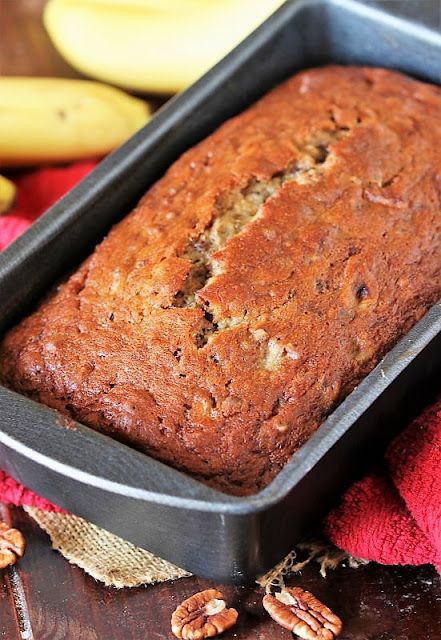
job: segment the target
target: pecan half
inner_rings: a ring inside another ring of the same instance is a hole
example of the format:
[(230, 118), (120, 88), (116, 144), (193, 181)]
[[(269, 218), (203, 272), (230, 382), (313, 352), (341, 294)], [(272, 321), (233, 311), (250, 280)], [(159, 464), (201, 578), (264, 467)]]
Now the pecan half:
[(291, 631), (304, 640), (332, 640), (342, 632), (342, 622), (332, 611), (318, 600), (313, 594), (298, 587), (285, 588), (274, 596), (269, 594), (264, 596), (262, 604), (271, 617), (283, 627)]
[(195, 594), (181, 603), (173, 613), (171, 619), (172, 631), (177, 638), (181, 638), (185, 640), (200, 640), (218, 635), (234, 625), (237, 621), (238, 613), (234, 608), (227, 608), (222, 594), (218, 591), (214, 589), (209, 589)]
[(25, 543), (24, 538), (21, 532), (14, 528), (10, 528), (6, 523), (0, 522), (0, 570), (10, 565), (14, 565), (18, 557), (22, 557), (25, 549)]

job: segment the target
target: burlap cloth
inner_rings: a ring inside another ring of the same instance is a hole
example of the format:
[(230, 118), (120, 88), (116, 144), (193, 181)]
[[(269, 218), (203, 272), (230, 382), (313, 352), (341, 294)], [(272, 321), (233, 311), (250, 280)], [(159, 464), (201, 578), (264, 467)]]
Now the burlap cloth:
[[(92, 577), (108, 586), (119, 588), (140, 586), (190, 576), (188, 572), (170, 563), (75, 515), (47, 511), (25, 505), (25, 510), (50, 537), (53, 548), (58, 551), (71, 563), (81, 568)], [(286, 574), (292, 571), (298, 571), (314, 559), (320, 564), (322, 576), (326, 574), (327, 569), (334, 568), (344, 561), (348, 562), (350, 566), (356, 567), (365, 562), (352, 557), (333, 546), (317, 540), (301, 543), (277, 565), (257, 582), (268, 591), (273, 585), (281, 585)], [(304, 560), (298, 559), (303, 555)]]
[(178, 578), (191, 575), (189, 573), (101, 528), (74, 515), (69, 514), (45, 511), (34, 507), (24, 506), (25, 510), (51, 538), (53, 548), (60, 552), (69, 562), (80, 567), (87, 573), (107, 586), (113, 586), (118, 588), (138, 586), (142, 584), (150, 584)]

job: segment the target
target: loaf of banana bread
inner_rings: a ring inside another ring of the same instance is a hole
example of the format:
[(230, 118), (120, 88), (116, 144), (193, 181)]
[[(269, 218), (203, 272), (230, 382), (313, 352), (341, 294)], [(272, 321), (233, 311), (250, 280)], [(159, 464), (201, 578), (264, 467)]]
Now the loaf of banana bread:
[(229, 493), (244, 495), (264, 487), (331, 412), (384, 355), (441, 296), (441, 89), (383, 69), (330, 66), (297, 74), (179, 158), (142, 199), (132, 213), (115, 226), (84, 264), (28, 317), (6, 335), (0, 347), (2, 383)]

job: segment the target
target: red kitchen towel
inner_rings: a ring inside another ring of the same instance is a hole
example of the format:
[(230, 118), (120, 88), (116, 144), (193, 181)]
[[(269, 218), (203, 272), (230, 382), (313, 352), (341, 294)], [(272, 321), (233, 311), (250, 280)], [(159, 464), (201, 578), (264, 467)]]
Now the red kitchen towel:
[(389, 446), (385, 456), (389, 475), (371, 474), (353, 485), (346, 493), (337, 509), (331, 512), (325, 520), (325, 532), (336, 545), (355, 556), (387, 564), (418, 564), (431, 563), (441, 572), (441, 398), (409, 425)]
[(96, 163), (91, 161), (85, 161), (62, 167), (47, 167), (30, 171), (25, 171), (9, 176), (15, 182), (17, 189), (17, 198), (13, 209), (5, 216), (0, 216), (0, 251), (4, 248), (26, 229), (34, 220), (92, 170)]
[[(356, 557), (388, 564), (415, 564), (432, 563), (441, 572), (441, 398), (436, 404), (428, 409), (391, 443), (386, 454), (388, 475), (371, 474), (355, 484), (347, 491), (338, 507), (329, 514), (324, 523), (325, 532), (336, 545)], [(0, 250), (27, 228), (31, 222), (93, 168), (94, 162), (82, 162), (60, 168), (46, 168), (20, 174), (16, 180), (18, 195), (15, 207), (7, 216), (0, 217)], [(33, 493), (0, 471), (0, 499), (7, 503), (36, 506), (48, 510), (60, 510)]]
[(19, 506), (30, 506), (39, 508), (48, 511), (62, 512), (63, 510), (59, 507), (51, 503), (45, 499), (37, 495), (16, 481), (11, 477), (7, 475), (4, 471), (0, 470), (0, 501), (6, 504), (11, 504)]

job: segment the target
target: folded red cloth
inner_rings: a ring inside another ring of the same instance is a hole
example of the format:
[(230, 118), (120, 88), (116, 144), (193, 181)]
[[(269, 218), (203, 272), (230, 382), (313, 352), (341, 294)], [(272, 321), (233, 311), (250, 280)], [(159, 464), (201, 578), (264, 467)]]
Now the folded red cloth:
[(376, 561), (385, 564), (418, 564), (431, 563), (441, 572), (441, 399), (415, 420), (389, 445), (386, 455), (389, 475), (371, 474), (353, 485), (346, 493), (339, 506), (329, 514), (325, 521), (325, 531), (332, 541), (339, 547), (358, 557)]
[[(389, 474), (384, 476), (371, 474), (355, 484), (347, 491), (338, 507), (329, 514), (325, 521), (325, 532), (336, 545), (357, 557), (386, 564), (414, 564), (433, 563), (441, 573), (441, 399), (433, 406), (428, 409), (391, 443), (386, 454)], [(8, 216), (0, 217), (0, 250), (18, 235), (39, 215), (93, 168), (93, 162), (83, 162), (61, 168), (47, 168), (21, 174), (16, 180), (18, 191), (17, 204)], [(0, 499), (7, 503), (36, 506), (48, 510), (60, 509), (39, 497), (0, 471)]]
[(30, 506), (39, 508), (48, 511), (62, 512), (63, 510), (59, 507), (51, 503), (45, 499), (39, 496), (16, 481), (11, 477), (7, 475), (4, 471), (0, 470), (0, 500), (6, 504), (11, 504), (19, 506)]
[(10, 176), (17, 188), (17, 198), (13, 209), (5, 216), (0, 216), (0, 251), (4, 248), (26, 229), (36, 218), (59, 199), (92, 169), (97, 163), (90, 161), (85, 161), (62, 167), (47, 167), (35, 170), (22, 171)]

